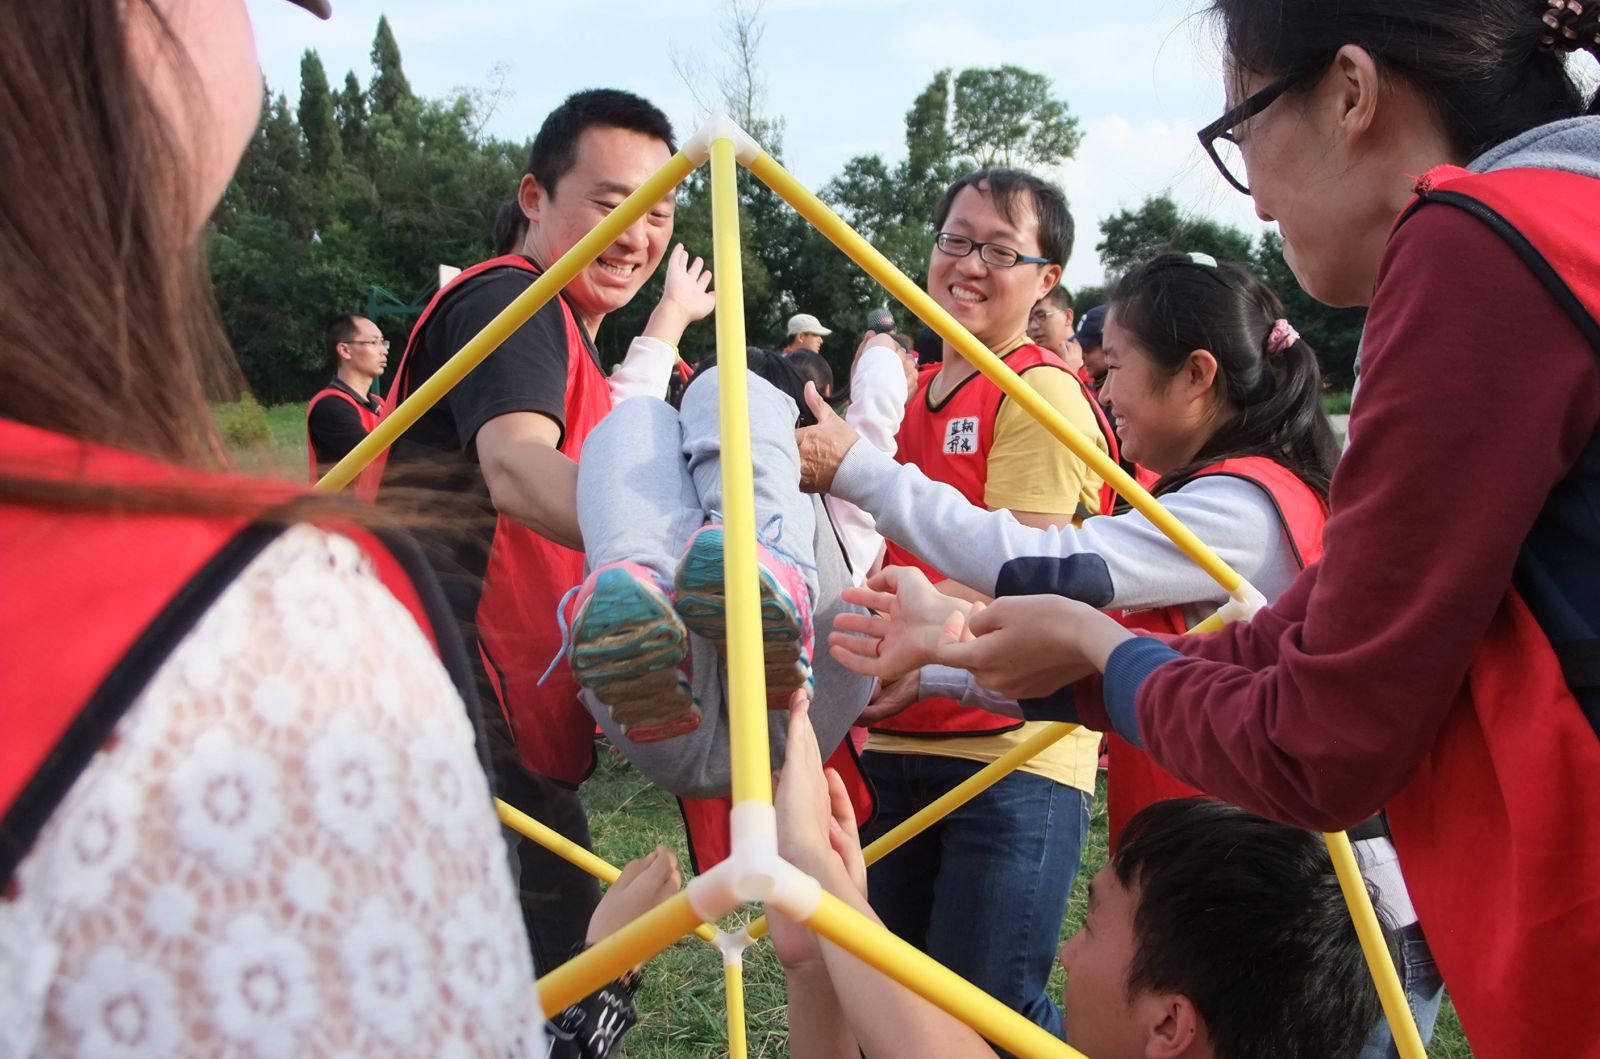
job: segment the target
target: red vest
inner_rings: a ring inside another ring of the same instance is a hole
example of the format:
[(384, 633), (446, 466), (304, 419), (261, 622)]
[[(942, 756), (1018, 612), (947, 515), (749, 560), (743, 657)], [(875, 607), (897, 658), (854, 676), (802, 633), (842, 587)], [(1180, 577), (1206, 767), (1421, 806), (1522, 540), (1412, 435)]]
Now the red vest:
[[(478, 646), (492, 685), (515, 738), (522, 761), (533, 772), (574, 785), (586, 778), (594, 767), (594, 721), (580, 703), (578, 686), (564, 662), (540, 685), (539, 679), (562, 648), (556, 610), (564, 593), (584, 580), (584, 554), (552, 542), (503, 514), (498, 516), (477, 615)], [(558, 450), (577, 462), (586, 436), (612, 408), (608, 382), (592, 359), (580, 326), (564, 299), (557, 299), (566, 324), (567, 370), (564, 437)], [(492, 269), (511, 267), (537, 275), (539, 270), (521, 255), (507, 255), (469, 267), (434, 296), (411, 332), (384, 412), (386, 416), (424, 380), (411, 379), (411, 358), (426, 327), (444, 301), (473, 278)]]
[[(1411, 897), (1474, 1051), (1482, 1059), (1541, 1055), (1600, 1056), (1600, 1017), (1594, 1004), (1600, 965), (1600, 740), (1583, 715), (1545, 632), (1514, 588), (1491, 620), (1437, 739), (1405, 789), (1388, 805), (1388, 817)], [(1477, 175), (1447, 166), (1426, 174), (1417, 186), (1423, 209), (1443, 191), (1488, 209), (1472, 211), (1517, 247), (1516, 236), (1525, 239), (1539, 259), (1530, 269), (1550, 269), (1591, 318), (1600, 318), (1600, 180), (1553, 171), (1524, 169)]]
[[(0, 554), (28, 559), (13, 565), (0, 601), (0, 815), (0, 889), (59, 802), (161, 663), (249, 559), (275, 535), (240, 517), (71, 511), (0, 502)], [(0, 419), (0, 452), (22, 475), (120, 486), (157, 485), (232, 487), (260, 500), (261, 510), (303, 494), (293, 488), (255, 480), (203, 474)], [(417, 590), (394, 553), (373, 534), (340, 528), (371, 556), (385, 585), (410, 609), (427, 636), (436, 636)]]
[[(1322, 556), (1322, 534), (1327, 515), (1326, 502), (1308, 485), (1282, 464), (1265, 457), (1246, 457), (1225, 460), (1197, 471), (1190, 479), (1220, 475), (1240, 478), (1261, 488), (1272, 502), (1299, 566), (1303, 569)], [(1140, 749), (1113, 732), (1107, 732), (1108, 765), (1107, 778), (1108, 834), (1110, 850), (1114, 853), (1125, 825), (1140, 810), (1157, 801), (1191, 796), (1204, 793), (1169, 775)], [(1181, 607), (1174, 606), (1131, 613), (1113, 614), (1127, 628), (1164, 633), (1183, 633), (1188, 627)]]
[[(896, 460), (916, 466), (933, 480), (952, 485), (974, 506), (984, 508), (987, 462), (1004, 391), (980, 373), (960, 383), (938, 408), (931, 407), (930, 387), (941, 366), (932, 364), (921, 369), (918, 393), (908, 405), (897, 439)], [(998, 734), (1020, 727), (1022, 722), (1011, 722), (985, 710), (965, 707), (952, 698), (924, 699), (895, 716), (891, 727), (874, 727), (873, 731), (911, 736), (944, 736)], [(1019, 376), (1035, 368), (1055, 368), (1084, 385), (1057, 355), (1037, 345), (1025, 344), (1001, 358)], [(944, 575), (901, 546), (888, 541), (884, 565), (914, 566), (938, 582)], [(1095, 414), (1113, 461), (1117, 458), (1117, 445), (1105, 413), (1085, 387), (1082, 392)], [(1102, 486), (1099, 513), (1109, 513), (1114, 496), (1110, 486)]]
[(381, 411), (375, 412), (368, 405), (355, 399), (348, 393), (334, 386), (328, 386), (314, 395), (307, 407), (307, 443), (309, 482), (314, 485), (321, 477), (316, 452), (310, 436), (310, 417), (312, 412), (321, 401), (332, 398), (338, 398), (356, 408), (363, 430), (369, 434), (379, 421)]

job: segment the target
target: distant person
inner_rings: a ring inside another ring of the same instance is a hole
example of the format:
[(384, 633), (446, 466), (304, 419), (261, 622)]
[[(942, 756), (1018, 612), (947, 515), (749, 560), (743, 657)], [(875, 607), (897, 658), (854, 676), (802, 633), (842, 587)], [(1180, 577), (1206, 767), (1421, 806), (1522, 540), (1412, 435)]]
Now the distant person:
[(1079, 348), (1083, 372), (1089, 377), (1085, 380), (1092, 390), (1098, 393), (1105, 383), (1107, 368), (1105, 352), (1103, 348), (1103, 332), (1107, 308), (1102, 303), (1087, 311), (1083, 316), (1074, 337)]
[[(1185, 799), (1154, 804), (1130, 821), (1125, 843), (1090, 883), (1087, 920), (1061, 948), (1065, 1041), (1093, 1059), (1341, 1059), (1355, 1054), (1378, 1013), (1377, 998), (1330, 858), (1321, 837), (1211, 800)], [(786, 977), (794, 1059), (846, 1059), (917, 1055), (987, 1059), (994, 1052), (970, 1027), (773, 910), (772, 939)], [(776, 793), (779, 850), (862, 916), (875, 917), (866, 895), (866, 870), (851, 812), (837, 778), (825, 772), (803, 708), (791, 722), (786, 763)]]
[(786, 331), (786, 343), (780, 352), (787, 354), (800, 350), (804, 350), (820, 353), (824, 338), (832, 333), (832, 330), (823, 326), (816, 316), (805, 313), (797, 313), (789, 319)]
[(497, 210), (493, 227), (493, 254), (497, 257), (518, 252), (525, 241), (528, 222), (517, 199), (513, 198), (501, 203)]
[(1074, 307), (1070, 292), (1064, 287), (1056, 287), (1034, 305), (1030, 313), (1027, 331), (1030, 340), (1060, 356), (1085, 383), (1090, 382), (1083, 367), (1082, 351), (1074, 333)]
[(937, 365), (943, 361), (944, 345), (942, 337), (929, 326), (923, 326), (913, 341), (912, 346), (919, 366)]
[(375, 380), (386, 369), (389, 344), (372, 320), (353, 314), (343, 314), (335, 319), (324, 332), (323, 345), (336, 374), (312, 399), (307, 410), (308, 457), (310, 477), (313, 482), (350, 452), (377, 425), (382, 400), (372, 390)]
[(867, 317), (866, 330), (875, 334), (886, 334), (895, 336), (899, 334), (893, 315), (887, 307), (879, 307), (870, 311)]

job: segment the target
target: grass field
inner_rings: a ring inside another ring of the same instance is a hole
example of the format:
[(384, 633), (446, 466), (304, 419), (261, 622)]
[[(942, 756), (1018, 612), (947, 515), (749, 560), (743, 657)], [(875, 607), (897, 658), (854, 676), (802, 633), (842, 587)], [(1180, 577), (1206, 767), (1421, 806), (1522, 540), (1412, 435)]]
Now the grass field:
[[(720, 956), (704, 942), (682, 941), (652, 961), (642, 990), (636, 999), (641, 1021), (627, 1038), (623, 1053), (629, 1059), (686, 1059), (726, 1054), (726, 1022)], [(583, 789), (598, 853), (618, 867), (663, 842), (676, 851), (682, 864), (687, 865), (681, 820), (674, 801), (632, 768), (603, 754), (600, 768)], [(224, 411), (244, 424), (250, 440), (233, 446), (241, 466), (249, 471), (299, 481), (305, 476), (304, 405), (294, 404), (267, 408), (234, 406)], [(787, 1055), (787, 1032), (782, 972), (766, 942), (747, 951), (745, 980), (749, 1056), (774, 1057)], [(1086, 912), (1085, 883), (1106, 862), (1106, 822), (1102, 781), (1081, 870), (1073, 888), (1062, 936), (1063, 940), (1079, 927)], [(1429, 1053), (1433, 1059), (1473, 1059), (1447, 999)], [(1058, 966), (1051, 981), (1052, 995), (1059, 996), (1063, 977)]]

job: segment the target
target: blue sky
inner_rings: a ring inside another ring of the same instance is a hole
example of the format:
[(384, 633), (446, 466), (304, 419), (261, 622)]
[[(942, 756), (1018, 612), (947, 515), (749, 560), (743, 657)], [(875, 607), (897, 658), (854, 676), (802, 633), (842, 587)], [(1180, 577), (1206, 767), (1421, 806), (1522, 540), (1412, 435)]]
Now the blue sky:
[[(1093, 248), (1101, 220), (1121, 208), (1136, 206), (1148, 195), (1170, 190), (1187, 210), (1260, 231), (1248, 200), (1223, 183), (1199, 148), (1193, 132), (1221, 111), (1220, 57), (1211, 23), (1197, 14), (1204, 0), (1149, 0), (1145, 4), (1066, 2), (1049, 7), (998, 0), (985, 4), (922, 0), (768, 0), (762, 49), (769, 111), (785, 119), (784, 161), (802, 181), (818, 187), (855, 154), (903, 155), (903, 114), (937, 69), (1012, 63), (1046, 74), (1080, 120), (1086, 135), (1078, 156), (1053, 174), (1067, 194), (1080, 230), (1065, 278), (1069, 286), (1102, 278)], [(720, 0), (616, 0), (610, 3), (546, 0), (334, 0), (335, 19), (323, 24), (280, 0), (249, 0), (265, 75), (272, 89), (296, 97), (300, 54), (307, 46), (318, 50), (335, 85), (349, 68), (367, 83), (371, 40), (379, 13), (388, 15), (414, 89), (435, 96), (457, 87), (487, 89), (503, 71), (505, 91), (488, 125), (493, 133), (517, 140), (531, 136), (546, 113), (572, 90), (607, 85), (636, 91), (659, 103), (685, 136), (697, 122), (696, 103), (674, 69), (673, 53), (713, 67), (718, 63)]]

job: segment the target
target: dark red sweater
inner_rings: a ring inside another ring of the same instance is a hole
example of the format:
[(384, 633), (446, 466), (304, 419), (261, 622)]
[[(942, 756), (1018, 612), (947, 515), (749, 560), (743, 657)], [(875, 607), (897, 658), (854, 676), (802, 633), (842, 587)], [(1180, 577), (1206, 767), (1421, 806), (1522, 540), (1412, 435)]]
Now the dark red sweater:
[[(1334, 477), (1323, 561), (1307, 570), (1272, 608), (1216, 634), (1170, 641), (1186, 657), (1160, 666), (1141, 681), (1134, 701), (1143, 743), (1154, 759), (1179, 778), (1224, 799), (1281, 820), (1320, 830), (1344, 829), (1375, 813), (1402, 789), (1433, 745), (1490, 620), (1510, 584), (1514, 560), (1550, 490), (1568, 471), (1600, 421), (1600, 372), (1593, 352), (1560, 308), (1509, 248), (1483, 224), (1457, 209), (1429, 206), (1407, 221), (1386, 247), (1366, 328), (1359, 393), (1351, 421), (1351, 444)], [(1090, 727), (1110, 728), (1097, 677), (1077, 688), (1078, 712)]]

